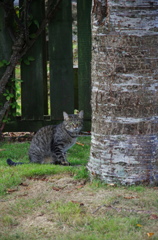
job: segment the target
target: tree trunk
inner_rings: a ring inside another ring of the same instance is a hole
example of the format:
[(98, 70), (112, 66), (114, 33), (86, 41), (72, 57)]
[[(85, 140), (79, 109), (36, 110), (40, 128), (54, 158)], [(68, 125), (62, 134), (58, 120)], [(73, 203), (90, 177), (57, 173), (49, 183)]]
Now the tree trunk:
[(135, 184), (143, 183), (152, 184), (158, 183), (158, 4), (157, 0), (150, 1), (144, 0), (130, 1), (122, 0), (119, 1), (115, 0), (94, 0), (93, 6), (92, 27), (92, 100), (92, 138), (90, 160), (88, 164), (88, 168), (92, 176), (96, 176), (108, 183)]

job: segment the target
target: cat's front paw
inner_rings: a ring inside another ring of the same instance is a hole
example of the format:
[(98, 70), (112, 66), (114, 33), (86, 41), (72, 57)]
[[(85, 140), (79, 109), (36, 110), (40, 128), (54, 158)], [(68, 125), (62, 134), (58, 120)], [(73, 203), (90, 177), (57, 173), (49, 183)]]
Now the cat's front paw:
[(61, 165), (66, 166), (70, 166), (70, 163), (67, 161), (63, 161), (62, 163), (61, 161)]

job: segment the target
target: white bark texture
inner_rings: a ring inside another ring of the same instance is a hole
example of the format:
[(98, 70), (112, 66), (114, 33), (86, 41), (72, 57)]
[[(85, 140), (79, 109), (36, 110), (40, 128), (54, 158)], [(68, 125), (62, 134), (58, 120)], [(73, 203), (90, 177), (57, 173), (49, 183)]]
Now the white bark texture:
[(92, 25), (92, 97), (91, 101), (92, 109), (92, 141), (90, 159), (88, 164), (88, 168), (92, 176), (96, 176), (108, 183), (135, 184), (144, 183), (149, 184), (158, 183), (158, 0), (139, 0), (95, 0), (93, 4)]

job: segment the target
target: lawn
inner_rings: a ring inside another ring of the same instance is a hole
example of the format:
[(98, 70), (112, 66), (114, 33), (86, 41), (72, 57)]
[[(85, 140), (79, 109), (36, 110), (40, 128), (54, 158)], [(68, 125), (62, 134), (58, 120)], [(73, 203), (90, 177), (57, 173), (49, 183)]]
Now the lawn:
[(89, 156), (90, 146), (90, 137), (79, 137), (78, 142), (83, 144), (77, 144), (69, 150), (68, 156), (71, 166), (27, 164), (11, 167), (7, 166), (6, 159), (10, 158), (15, 161), (29, 162), (27, 153), (29, 146), (29, 142), (19, 143), (1, 143), (0, 148), (0, 193), (1, 197), (0, 202), (0, 240), (13, 240), (17, 239), (24, 240), (34, 240), (38, 239), (49, 240), (112, 240), (145, 240), (147, 239), (158, 240), (158, 187), (136, 186), (120, 186), (102, 183), (97, 179), (90, 181), (86, 167)]
[[(0, 170), (1, 174), (0, 185), (0, 194), (4, 194), (6, 190), (5, 189), (9, 187), (14, 186), (20, 183), (24, 177), (30, 177), (36, 175), (46, 175), (44, 174), (50, 175), (58, 173), (70, 172), (76, 176), (76, 178), (84, 178), (88, 176), (87, 170), (86, 169), (86, 165), (89, 157), (90, 141), (90, 137), (79, 137), (79, 143), (69, 150), (67, 158), (71, 164), (71, 167), (64, 166), (45, 164), (46, 165), (34, 164), (28, 164), (29, 162), (28, 154), (28, 150), (30, 143), (28, 142), (17, 142), (13, 143), (7, 142), (1, 142), (0, 149)], [(6, 161), (7, 158), (11, 158), (14, 161), (18, 161), (26, 163), (26, 164), (14, 167), (8, 167)]]

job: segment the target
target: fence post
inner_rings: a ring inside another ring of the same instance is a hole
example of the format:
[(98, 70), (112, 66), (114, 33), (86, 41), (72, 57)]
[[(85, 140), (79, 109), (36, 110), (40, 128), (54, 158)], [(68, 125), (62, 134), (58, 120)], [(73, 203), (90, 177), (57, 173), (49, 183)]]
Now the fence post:
[[(33, 46), (23, 58), (21, 65), (21, 77), (23, 81), (22, 86), (22, 119), (25, 120), (31, 119), (40, 120), (44, 119), (44, 114), (47, 114), (47, 91), (46, 87), (47, 83), (46, 62), (46, 48), (45, 33), (42, 33), (37, 40)], [(36, 33), (38, 26), (39, 22), (39, 26), (44, 16), (45, 8), (43, 0), (39, 0), (37, 1), (33, 1), (31, 5), (31, 12), (33, 16), (33, 22), (30, 28), (30, 34)], [(30, 57), (34, 59), (29, 65), (25, 64)]]
[(49, 25), (49, 49), (50, 71), (50, 88), (51, 110), (51, 119), (56, 120), (63, 119), (63, 110), (69, 113), (73, 113), (74, 107), (74, 95), (73, 80), (73, 76), (72, 41), (72, 22), (71, 1), (63, 0), (58, 8), (55, 16)]
[[(12, 45), (11, 39), (9, 35), (9, 32), (5, 23), (4, 12), (3, 8), (0, 5), (0, 61), (5, 60), (9, 61), (9, 59), (11, 55), (12, 47), (11, 49)], [(0, 68), (0, 78), (5, 70), (6, 66)]]
[[(12, 52), (12, 42), (11, 38), (9, 34), (8, 28), (7, 28), (5, 20), (5, 16), (3, 8), (0, 5), (0, 62), (4, 60), (8, 62), (9, 62), (10, 57)], [(6, 67), (6, 65), (0, 67), (0, 80), (3, 75), (5, 71)], [(6, 101), (2, 94), (1, 96), (0, 94), (0, 103), (4, 103)], [(13, 111), (11, 108), (10, 112), (15, 112), (15, 108)], [(10, 20), (12, 23), (12, 19), (10, 15)], [(1, 109), (1, 105), (0, 107)]]
[(77, 13), (78, 19), (77, 17), (78, 29), (78, 77), (79, 97), (79, 110), (83, 109), (84, 110), (84, 114), (85, 120), (88, 120), (88, 122), (85, 121), (85, 128), (89, 128), (90, 129), (91, 109), (90, 103), (91, 95), (91, 8), (92, 0), (78, 0), (77, 3)]

